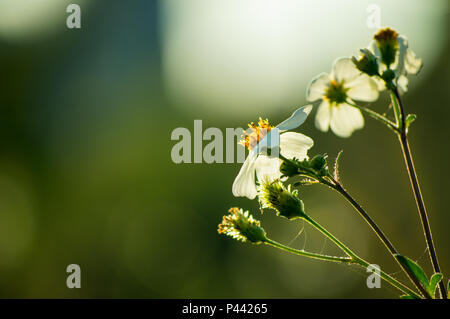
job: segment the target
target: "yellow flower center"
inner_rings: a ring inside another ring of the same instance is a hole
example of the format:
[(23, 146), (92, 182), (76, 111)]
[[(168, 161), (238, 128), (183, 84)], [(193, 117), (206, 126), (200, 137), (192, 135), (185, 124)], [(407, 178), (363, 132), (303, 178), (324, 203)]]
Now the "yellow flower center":
[(324, 99), (329, 100), (330, 104), (337, 103), (335, 104), (340, 104), (346, 102), (347, 98), (347, 93), (348, 89), (345, 88), (344, 85), (343, 81), (339, 82), (336, 81), (331, 79), (329, 87), (327, 88), (325, 92)]
[(257, 125), (256, 126), (253, 122), (247, 125), (250, 127), (245, 131), (241, 141), (240, 140), (240, 144), (244, 145), (246, 147), (250, 150), (252, 150), (268, 133), (272, 130), (273, 126), (270, 125), (267, 119), (263, 121), (260, 117)]

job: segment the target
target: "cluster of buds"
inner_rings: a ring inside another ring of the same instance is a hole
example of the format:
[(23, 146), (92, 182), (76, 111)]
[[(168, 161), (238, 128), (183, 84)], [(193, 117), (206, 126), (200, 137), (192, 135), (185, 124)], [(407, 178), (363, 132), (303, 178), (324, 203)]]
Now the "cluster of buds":
[(324, 177), (329, 175), (329, 172), (327, 162), (327, 155), (317, 155), (312, 158), (301, 161), (296, 160), (295, 158), (291, 160), (285, 159), (280, 166), (280, 172), (284, 175), (282, 176), (291, 177), (301, 175), (317, 179), (318, 178)]

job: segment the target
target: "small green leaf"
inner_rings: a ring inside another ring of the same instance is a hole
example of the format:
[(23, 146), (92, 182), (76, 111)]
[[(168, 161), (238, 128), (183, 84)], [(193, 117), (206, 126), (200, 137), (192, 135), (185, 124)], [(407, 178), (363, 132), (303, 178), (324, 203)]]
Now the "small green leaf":
[(408, 129), (411, 124), (417, 119), (417, 115), (415, 114), (408, 114), (405, 120), (406, 129)]
[(396, 257), (403, 266), (405, 266), (410, 274), (416, 278), (427, 291), (429, 291), (429, 284), (428, 279), (425, 273), (422, 269), (418, 264), (407, 257), (403, 256), (399, 254), (395, 254)]
[(435, 292), (437, 285), (441, 280), (443, 276), (441, 273), (434, 273), (430, 279), (428, 290), (429, 294), (433, 297), (435, 296)]
[(341, 150), (338, 154), (335, 160), (334, 171), (334, 177), (336, 181), (339, 181), (339, 162), (340, 158), (343, 153), (343, 150)]
[(403, 299), (420, 299), (416, 297), (417, 296), (409, 295), (401, 295), (400, 298)]

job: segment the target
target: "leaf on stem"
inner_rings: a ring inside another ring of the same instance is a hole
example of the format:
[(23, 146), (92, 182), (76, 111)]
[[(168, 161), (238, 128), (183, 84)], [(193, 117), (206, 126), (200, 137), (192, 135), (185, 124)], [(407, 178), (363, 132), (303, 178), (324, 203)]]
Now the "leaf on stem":
[(435, 273), (435, 275), (434, 273), (430, 279), (429, 286), (429, 287), (428, 291), (433, 298), (435, 295), (435, 291), (438, 284), (442, 279), (443, 277), (444, 276), (440, 273)]
[(343, 154), (343, 150), (341, 150), (338, 154), (335, 161), (334, 168), (334, 179), (337, 181), (341, 180), (339, 178), (339, 160), (342, 154)]
[(421, 267), (418, 264), (407, 257), (403, 256), (399, 254), (395, 254), (396, 257), (401, 264), (407, 268), (408, 272), (416, 278), (424, 288), (428, 291), (429, 285), (428, 279), (425, 273)]
[(436, 273), (431, 276), (430, 281), (423, 270), (418, 264), (407, 257), (403, 256), (399, 254), (396, 254), (396, 258), (398, 259), (401, 264), (407, 268), (409, 273), (415, 277), (432, 298), (434, 298), (437, 285), (442, 280), (443, 276), (441, 273)]
[(417, 118), (417, 115), (415, 114), (408, 114), (405, 120), (405, 127), (407, 131), (409, 127)]

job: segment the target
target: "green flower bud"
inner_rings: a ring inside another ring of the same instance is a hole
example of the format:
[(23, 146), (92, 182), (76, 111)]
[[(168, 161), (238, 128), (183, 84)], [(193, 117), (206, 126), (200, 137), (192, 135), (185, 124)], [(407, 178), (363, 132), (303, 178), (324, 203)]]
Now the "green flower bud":
[(269, 208), (274, 209), (277, 213), (277, 215), (282, 216), (290, 220), (303, 217), (305, 216), (304, 208), (304, 204), (298, 197), (298, 192), (295, 190), (291, 192), (290, 185), (287, 188), (278, 180), (271, 182), (263, 182), (259, 187), (258, 191), (259, 201), (262, 208)]
[(285, 160), (281, 163), (280, 167), (280, 171), (284, 176), (288, 177), (292, 177), (298, 175), (298, 166), (296, 161), (294, 160)]
[(393, 63), (395, 62), (397, 52), (399, 48), (398, 39), (398, 33), (390, 28), (380, 29), (374, 36), (374, 39), (379, 50), (381, 55), (381, 59), (384, 64), (389, 67)]
[(250, 215), (248, 211), (243, 211), (242, 209), (235, 207), (229, 209), (230, 214), (223, 217), (223, 221), (218, 227), (218, 233), (227, 235), (234, 238), (239, 241), (246, 242), (247, 240), (255, 244), (258, 244), (267, 240), (265, 231), (260, 225), (260, 221), (254, 219), (252, 215)]
[(377, 59), (368, 49), (361, 49), (361, 55), (359, 59), (352, 57), (352, 60), (358, 70), (370, 76), (380, 75), (379, 74), (379, 67)]
[(327, 161), (326, 160), (327, 156), (325, 155), (317, 155), (313, 157), (309, 162), (310, 167), (317, 171), (319, 171), (327, 165)]

